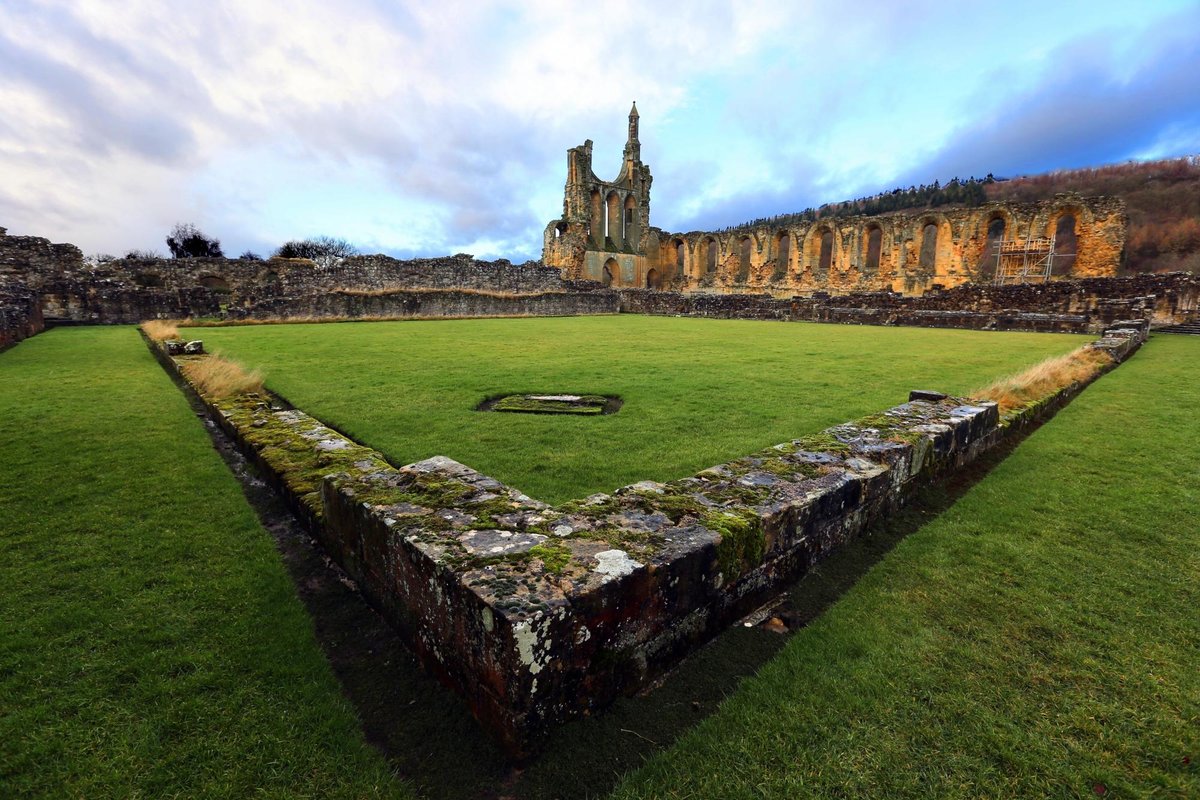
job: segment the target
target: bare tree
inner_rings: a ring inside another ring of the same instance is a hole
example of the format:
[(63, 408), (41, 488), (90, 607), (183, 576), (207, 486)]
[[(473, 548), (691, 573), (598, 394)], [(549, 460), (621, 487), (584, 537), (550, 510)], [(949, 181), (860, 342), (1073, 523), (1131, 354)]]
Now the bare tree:
[(327, 267), (346, 257), (358, 254), (358, 248), (346, 239), (323, 236), (319, 236), (303, 240), (295, 240), (284, 243), (274, 252), (273, 257), (292, 258), (304, 258), (312, 260), (320, 266)]
[(177, 223), (166, 239), (166, 243), (171, 253), (172, 257), (177, 259), (203, 257), (224, 257), (218, 239), (209, 237), (204, 234), (194, 225), (190, 223)]

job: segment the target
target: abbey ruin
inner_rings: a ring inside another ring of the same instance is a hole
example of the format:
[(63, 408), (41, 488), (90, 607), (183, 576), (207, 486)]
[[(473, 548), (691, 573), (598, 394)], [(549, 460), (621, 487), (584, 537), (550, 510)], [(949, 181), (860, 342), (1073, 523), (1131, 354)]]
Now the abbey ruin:
[[(937, 482), (955, 478), (981, 457), (1001, 452), (1142, 346), (1152, 326), (1192, 321), (1200, 314), (1200, 276), (1189, 273), (1120, 275), (1127, 218), (1121, 200), (1067, 195), (1037, 203), (1002, 203), (746, 226), (719, 232), (668, 233), (650, 225), (651, 170), (642, 162), (637, 107), (632, 107), (621, 169), (611, 181), (595, 176), (592, 141), (569, 150), (563, 216), (546, 226), (542, 262), (480, 261), (469, 255), (401, 260), (377, 253), (318, 261), (295, 258), (85, 258), (77, 246), (0, 231), (0, 350), (57, 324), (128, 324), (157, 319), (186, 319), (183, 330), (214, 322), (635, 314), (1096, 334), (1080, 362), (1089, 371), (1037, 400), (1004, 412), (997, 401), (917, 389), (906, 402), (662, 482), (647, 480), (552, 505), (442, 454), (399, 465), (264, 388), (221, 393), (208, 389), (193, 368), (218, 363), (201, 340), (184, 340), (173, 323), (143, 327), (151, 351), (231, 446), (237, 447), (320, 546), (324, 565), (345, 570), (337, 582), (365, 598), (398, 633), (422, 668), (453, 689), (511, 759), (533, 756), (557, 724), (594, 714), (672, 671), (687, 655)], [(612, 413), (625, 401), (619, 394), (587, 394), (568, 387), (511, 386), (480, 398), (475, 410), (563, 413), (562, 403)], [(426, 371), (439, 377), (449, 362), (439, 356)], [(408, 386), (401, 385), (389, 413), (401, 407)], [(466, 326), (447, 326), (446, 337), (461, 337)], [(159, 340), (150, 331), (156, 327), (174, 331)]]
[(637, 104), (630, 111), (622, 164), (613, 181), (596, 177), (591, 140), (568, 151), (563, 216), (546, 225), (541, 262), (479, 261), (469, 255), (401, 260), (380, 254), (349, 256), (329, 265), (277, 257), (263, 261), (217, 258), (88, 260), (76, 246), (0, 231), (0, 348), (54, 325), (133, 323), (146, 319), (199, 317), (223, 319), (316, 318), (355, 319), (639, 313), (872, 324), (1096, 333), (1117, 320), (1145, 317), (1160, 326), (1188, 320), (1200, 309), (1200, 279), (1191, 273), (1121, 275), (1127, 220), (1121, 199), (1061, 194), (1048, 201), (914, 210), (773, 225), (750, 225), (714, 232), (669, 233), (650, 225), (651, 170), (642, 161)]
[(630, 115), (621, 173), (612, 181), (599, 180), (592, 168), (592, 140), (569, 150), (563, 217), (548, 224), (544, 233), (543, 263), (560, 269), (565, 279), (597, 281), (615, 288), (668, 289), (688, 293), (749, 293), (788, 297), (823, 291), (836, 294), (888, 291), (918, 296), (935, 286), (950, 288), (967, 283), (994, 283), (998, 266), (1012, 261), (1010, 254), (1037, 261), (1043, 271), (1031, 270), (1037, 278), (1062, 279), (1117, 276), (1125, 243), (1127, 221), (1123, 202), (1115, 198), (1060, 195), (1051, 201), (1032, 203), (993, 203), (974, 208), (924, 209), (869, 216), (817, 220), (811, 223), (736, 228), (725, 232), (667, 233), (649, 224), (651, 174), (648, 166), (640, 162), (639, 117), (635, 104)]

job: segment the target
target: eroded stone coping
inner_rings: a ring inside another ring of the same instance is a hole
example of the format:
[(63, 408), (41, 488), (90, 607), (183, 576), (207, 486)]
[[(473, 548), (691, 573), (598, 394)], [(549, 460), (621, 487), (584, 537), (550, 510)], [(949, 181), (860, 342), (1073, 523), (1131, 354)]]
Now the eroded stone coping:
[[(300, 411), (285, 409), (268, 394), (216, 399), (200, 395), (211, 415), (241, 446), (369, 599), (406, 638), (426, 666), (464, 696), (476, 717), (515, 756), (527, 755), (553, 724), (603, 708), (620, 695), (632, 693), (908, 498), (919, 486), (963, 466), (1004, 439), (1047, 418), (1085, 387), (1081, 382), (1002, 419), (994, 403), (975, 403), (923, 391), (902, 405), (666, 483), (647, 481), (551, 507), (443, 455), (395, 469), (380, 453), (352, 441)], [(1091, 345), (1122, 361), (1144, 341), (1147, 325), (1141, 321), (1112, 330)], [(154, 347), (155, 355), (172, 371), (204, 355), (168, 355), (164, 347)]]

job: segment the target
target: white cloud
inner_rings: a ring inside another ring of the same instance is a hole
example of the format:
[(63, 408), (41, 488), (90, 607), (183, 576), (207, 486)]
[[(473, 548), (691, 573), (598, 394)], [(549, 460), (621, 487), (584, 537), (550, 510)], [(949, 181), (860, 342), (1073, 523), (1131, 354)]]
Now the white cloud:
[[(398, 5), (388, 0), (263, 4), (224, 0), (202, 3), (89, 0), (15, 2), (0, 7), (0, 223), (13, 231), (78, 242), (87, 251), (156, 247), (173, 222), (188, 219), (223, 239), (228, 252), (269, 248), (283, 238), (327, 232), (401, 252), (469, 251), (518, 258), (538, 253), (542, 226), (560, 207), (564, 150), (590, 137), (596, 141), (596, 169), (606, 177), (619, 163), (627, 104), (636, 98), (643, 113), (644, 154), (655, 171), (655, 222), (668, 225), (718, 213), (783, 212), (792, 204), (896, 175), (938, 152), (984, 81), (1008, 68), (1010, 87), (1037, 83), (1047, 54), (1027, 56), (1010, 42), (1012, 9), (949, 13), (939, 4), (733, 2), (564, 4), (559, 0), (484, 3), (453, 0)], [(1082, 21), (1068, 9), (1045, 9), (1046, 41), (1138, 27), (1144, 13), (1115, 3)], [(1158, 139), (1193, 140), (1186, 128)]]

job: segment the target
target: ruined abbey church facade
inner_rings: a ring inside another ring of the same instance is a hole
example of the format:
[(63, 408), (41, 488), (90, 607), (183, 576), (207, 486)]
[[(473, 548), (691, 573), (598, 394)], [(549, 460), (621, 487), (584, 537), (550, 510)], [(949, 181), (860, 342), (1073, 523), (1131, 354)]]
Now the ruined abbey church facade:
[(649, 227), (649, 196), (652, 177), (648, 166), (642, 163), (638, 135), (639, 117), (635, 102), (629, 115), (627, 140), (620, 172), (613, 181), (604, 181), (595, 176), (592, 165), (593, 144), (590, 139), (568, 151), (567, 175), (563, 218), (549, 224), (545, 231), (544, 263), (559, 268), (567, 279), (600, 281), (609, 286), (660, 286), (662, 272), (650, 265), (647, 254), (653, 251), (660, 232)]
[(560, 270), (564, 279), (596, 281), (614, 288), (668, 289), (690, 293), (754, 293), (786, 297), (823, 292), (838, 294), (881, 290), (917, 296), (936, 286), (951, 288), (968, 282), (989, 283), (996, 280), (997, 250), (1049, 242), (1048, 280), (1118, 275), (1125, 243), (1127, 219), (1122, 200), (1065, 194), (1048, 201), (992, 203), (970, 208), (916, 209), (879, 215), (819, 219), (815, 221), (745, 227), (723, 232), (668, 233), (649, 225), (651, 173), (641, 159), (638, 131), (639, 117), (635, 104), (631, 111), (622, 167), (614, 181), (601, 180), (592, 169), (592, 140), (568, 151), (563, 217), (548, 223), (544, 235), (543, 262)]

